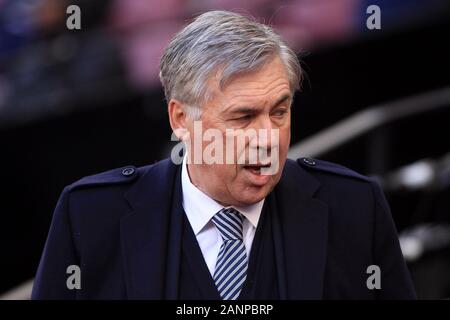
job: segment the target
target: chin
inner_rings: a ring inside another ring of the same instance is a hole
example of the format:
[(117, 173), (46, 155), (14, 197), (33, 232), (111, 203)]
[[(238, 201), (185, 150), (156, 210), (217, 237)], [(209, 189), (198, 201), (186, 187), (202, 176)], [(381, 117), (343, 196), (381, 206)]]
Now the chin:
[(239, 206), (246, 206), (254, 204), (264, 199), (270, 192), (270, 190), (265, 189), (267, 188), (261, 188), (263, 189), (258, 191), (252, 190), (246, 190), (239, 193), (239, 197), (236, 199), (240, 202)]

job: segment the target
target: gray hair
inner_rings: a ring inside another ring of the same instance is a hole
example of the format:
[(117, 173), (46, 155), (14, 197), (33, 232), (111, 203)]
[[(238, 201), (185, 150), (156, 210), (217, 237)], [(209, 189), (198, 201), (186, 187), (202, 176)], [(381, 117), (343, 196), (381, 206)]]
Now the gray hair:
[(195, 120), (201, 117), (201, 105), (211, 99), (211, 94), (207, 89), (207, 79), (217, 72), (221, 71), (219, 86), (222, 89), (233, 75), (241, 73), (255, 71), (259, 69), (277, 54), (285, 66), (289, 79), (292, 94), (299, 89), (302, 76), (302, 70), (296, 54), (287, 46), (280, 36), (273, 31), (269, 26), (259, 23), (236, 13), (224, 11), (211, 11), (200, 15), (177, 34), (171, 41), (165, 50), (161, 59), (159, 76), (168, 102), (172, 99), (177, 99), (188, 107), (186, 111), (191, 118)]

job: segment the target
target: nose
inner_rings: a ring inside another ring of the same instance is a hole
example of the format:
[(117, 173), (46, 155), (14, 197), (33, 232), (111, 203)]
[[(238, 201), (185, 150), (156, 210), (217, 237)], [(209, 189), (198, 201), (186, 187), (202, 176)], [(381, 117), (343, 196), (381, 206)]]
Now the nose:
[(278, 130), (273, 124), (271, 120), (269, 115), (261, 115), (255, 123), (256, 136), (255, 136), (253, 141), (250, 143), (251, 147), (261, 149), (266, 151), (269, 156), (272, 149), (278, 146)]

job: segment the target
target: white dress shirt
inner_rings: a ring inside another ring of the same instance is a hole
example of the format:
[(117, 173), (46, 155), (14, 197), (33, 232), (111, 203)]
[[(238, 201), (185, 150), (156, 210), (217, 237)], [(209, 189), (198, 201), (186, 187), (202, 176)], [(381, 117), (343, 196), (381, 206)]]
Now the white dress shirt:
[[(223, 241), (219, 232), (211, 220), (214, 215), (225, 207), (220, 204), (200, 190), (191, 182), (187, 168), (186, 159), (185, 155), (182, 165), (182, 191), (183, 199), (182, 204), (187, 217), (196, 237), (205, 261), (212, 276), (214, 275), (215, 266), (220, 247)], [(264, 202), (265, 198), (259, 202), (249, 206), (243, 207), (231, 206), (242, 214), (245, 218), (243, 221), (243, 240), (247, 253), (249, 259), (253, 240)]]

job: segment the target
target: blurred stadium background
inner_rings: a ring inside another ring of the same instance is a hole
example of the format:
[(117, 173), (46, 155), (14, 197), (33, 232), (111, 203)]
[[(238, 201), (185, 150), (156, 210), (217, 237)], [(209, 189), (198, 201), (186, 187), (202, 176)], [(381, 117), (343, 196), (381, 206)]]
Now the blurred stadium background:
[[(399, 232), (403, 252), (410, 269), (420, 299), (450, 298), (450, 3), (445, 0), (283, 0), (165, 0), (0, 0), (0, 253), (0, 299), (27, 298), (48, 231), (54, 207), (63, 187), (86, 175), (128, 164), (145, 165), (170, 155), (170, 132), (163, 93), (158, 78), (159, 58), (164, 47), (177, 30), (199, 13), (213, 9), (226, 9), (249, 14), (274, 27), (298, 53), (308, 76), (294, 102), (292, 117), (292, 146), (290, 157), (309, 156), (336, 162), (368, 175), (377, 177), (385, 190)], [(81, 30), (68, 30), (66, 9), (71, 3), (81, 7)], [(366, 8), (374, 3), (381, 8), (381, 30), (368, 30)]]

